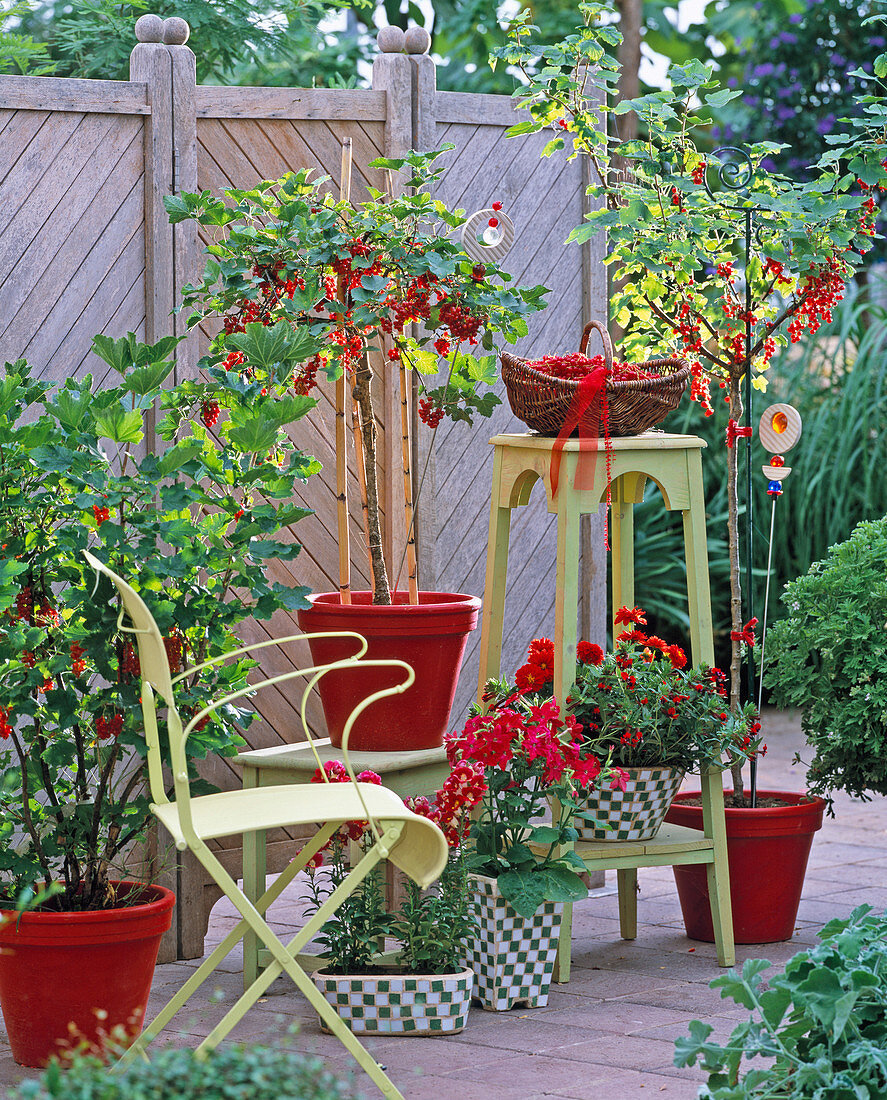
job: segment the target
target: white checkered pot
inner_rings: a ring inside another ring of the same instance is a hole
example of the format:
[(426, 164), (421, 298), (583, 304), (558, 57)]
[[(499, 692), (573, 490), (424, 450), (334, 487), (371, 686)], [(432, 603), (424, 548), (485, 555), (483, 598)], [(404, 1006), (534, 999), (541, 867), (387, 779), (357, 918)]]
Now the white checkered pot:
[(563, 907), (562, 903), (545, 902), (531, 918), (519, 915), (499, 893), (496, 880), (473, 874), (470, 878), (476, 922), (476, 930), (466, 943), (465, 962), (475, 973), (473, 1000), (486, 1010), (503, 1011), (517, 1006), (542, 1007), (548, 1003), (549, 988), (556, 958)]
[(656, 835), (668, 809), (683, 780), (684, 772), (675, 768), (663, 767), (625, 768), (629, 775), (625, 791), (606, 787), (593, 793), (586, 804), (585, 812), (591, 814), (594, 820), (586, 820), (577, 815), (573, 822), (581, 841), (633, 841), (650, 839)]
[(353, 1033), (363, 1035), (435, 1035), (454, 1034), (463, 1030), (468, 1019), (474, 975), (470, 969), (465, 969), (454, 974), (425, 976), (392, 974), (352, 975), (334, 975), (320, 969), (312, 975), (315, 985)]

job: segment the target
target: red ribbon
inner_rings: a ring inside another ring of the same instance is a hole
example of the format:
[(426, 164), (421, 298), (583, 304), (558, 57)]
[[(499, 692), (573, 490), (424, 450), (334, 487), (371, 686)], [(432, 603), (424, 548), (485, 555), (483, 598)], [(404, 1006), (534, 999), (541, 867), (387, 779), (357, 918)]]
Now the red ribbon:
[[(579, 455), (591, 452), (588, 483), (578, 484), (578, 471), (586, 472), (581, 463), (577, 471), (577, 488), (591, 488), (593, 481), (598, 449), (593, 443), (602, 435), (609, 442), (606, 390), (607, 367), (601, 365), (591, 371), (579, 380), (578, 387), (561, 429), (552, 448), (550, 471), (550, 478), (552, 498), (557, 494), (561, 461), (565, 443), (578, 427)], [(599, 429), (603, 424), (603, 434)]]
[(731, 418), (729, 419), (726, 431), (726, 445), (729, 449), (733, 447), (737, 438), (742, 437), (752, 437), (752, 426), (739, 426), (737, 422)]

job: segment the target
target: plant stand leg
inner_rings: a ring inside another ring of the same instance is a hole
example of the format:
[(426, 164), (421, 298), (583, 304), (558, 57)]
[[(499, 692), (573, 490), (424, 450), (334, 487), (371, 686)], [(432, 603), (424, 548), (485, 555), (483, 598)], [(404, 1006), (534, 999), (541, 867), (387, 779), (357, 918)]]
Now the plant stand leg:
[(634, 940), (637, 936), (637, 868), (617, 868), (618, 903), (621, 937), (626, 940)]
[(735, 951), (730, 888), (725, 816), (721, 772), (712, 768), (702, 771), (702, 801), (704, 834), (714, 840), (713, 861), (707, 865), (706, 871), (713, 928), (719, 965), (723, 967), (735, 966)]
[[(257, 831), (243, 834), (243, 887), (245, 896), (254, 903), (265, 893), (266, 865), (266, 836), (264, 831)], [(243, 976), (244, 990), (248, 989), (258, 977), (259, 969), (259, 941), (252, 929), (246, 929), (243, 939)], [(258, 786), (258, 769), (243, 767), (243, 788), (254, 788)]]
[(703, 662), (714, 665), (713, 632), (706, 534), (705, 505), (703, 490), (700, 451), (687, 452), (687, 476), (691, 506), (682, 512), (687, 573), (688, 606), (690, 623), (692, 660), (694, 665)]
[(511, 511), (507, 501), (503, 504), (501, 498), (503, 492), (502, 477), (502, 448), (496, 448), (494, 454), (493, 487), (491, 504), (479, 657), (479, 672), (478, 703), (482, 705), (482, 697), (486, 681), (500, 673), (510, 532)]
[[(633, 557), (634, 543), (633, 503), (626, 499), (625, 487), (622, 478), (615, 479), (611, 487), (612, 504), (610, 518), (610, 534), (612, 549), (612, 604), (611, 611), (614, 620), (617, 611), (623, 606), (634, 607), (634, 561)], [(620, 631), (613, 622), (613, 639)]]

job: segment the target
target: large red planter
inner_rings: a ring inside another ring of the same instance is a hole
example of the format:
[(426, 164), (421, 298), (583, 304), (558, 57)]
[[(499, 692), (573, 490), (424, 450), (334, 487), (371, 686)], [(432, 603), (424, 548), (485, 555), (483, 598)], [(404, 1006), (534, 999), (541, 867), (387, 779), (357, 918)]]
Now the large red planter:
[[(402, 694), (390, 696), (368, 707), (354, 724), (349, 741), (350, 750), (392, 751), (434, 748), (443, 744), (468, 635), (476, 627), (481, 599), (458, 593), (419, 592), (419, 605), (409, 605), (406, 593), (398, 592), (393, 605), (373, 605), (371, 592), (354, 592), (351, 605), (340, 605), (338, 592), (309, 595), (312, 607), (298, 611), (299, 627), (307, 633), (334, 630), (353, 630), (366, 637), (369, 647), (365, 659), (399, 658), (412, 666), (416, 679), (412, 687)], [(371, 693), (403, 681), (403, 671), (374, 668), (326, 673), (318, 685), (331, 742), (340, 747), (344, 725), (355, 705)], [(356, 651), (353, 639), (315, 639), (309, 642), (313, 663), (322, 664), (350, 656)]]
[(102, 1052), (105, 1037), (121, 1027), (132, 1040), (141, 1032), (162, 934), (170, 927), (175, 896), (166, 888), (121, 882), (120, 887), (143, 890), (146, 902), (132, 906), (96, 911), (53, 913), (36, 912), (21, 914), (2, 910), (0, 932), (0, 1004), (15, 1062), (25, 1066), (41, 1067), (54, 1055), (85, 1042), (93, 1052)]
[[(780, 791), (758, 791), (759, 799), (778, 798), (788, 805), (771, 808), (725, 808), (732, 910), (735, 942), (742, 944), (767, 943), (788, 940), (792, 937), (814, 833), (821, 828), (825, 801), (821, 798)], [(688, 938), (714, 943), (705, 865), (684, 865), (673, 868)], [(702, 829), (702, 806), (685, 806), (682, 801), (699, 797), (698, 791), (677, 794), (666, 816), (667, 823)]]

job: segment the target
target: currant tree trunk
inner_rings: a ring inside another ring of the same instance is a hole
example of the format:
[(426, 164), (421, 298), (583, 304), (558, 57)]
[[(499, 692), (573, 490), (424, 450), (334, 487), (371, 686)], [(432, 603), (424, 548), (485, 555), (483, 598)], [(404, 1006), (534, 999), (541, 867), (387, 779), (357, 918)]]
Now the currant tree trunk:
[(365, 352), (356, 370), (353, 394), (360, 410), (366, 473), (367, 530), (373, 577), (373, 604), (391, 605), (391, 596), (383, 548), (379, 502), (375, 420), (371, 390), (372, 372)]
[[(730, 572), (730, 612), (731, 632), (736, 636), (742, 629), (742, 595), (740, 582), (738, 500), (738, 440), (734, 440), (733, 445), (727, 448), (728, 470), (728, 541)], [(731, 641), (730, 700), (732, 706), (738, 705), (740, 694), (741, 666), (741, 643), (735, 636)], [(740, 377), (731, 376), (729, 387), (730, 407), (730, 417), (737, 424), (741, 422), (743, 411)], [(744, 797), (744, 784), (742, 772), (742, 761), (731, 765), (734, 797), (740, 800)]]

